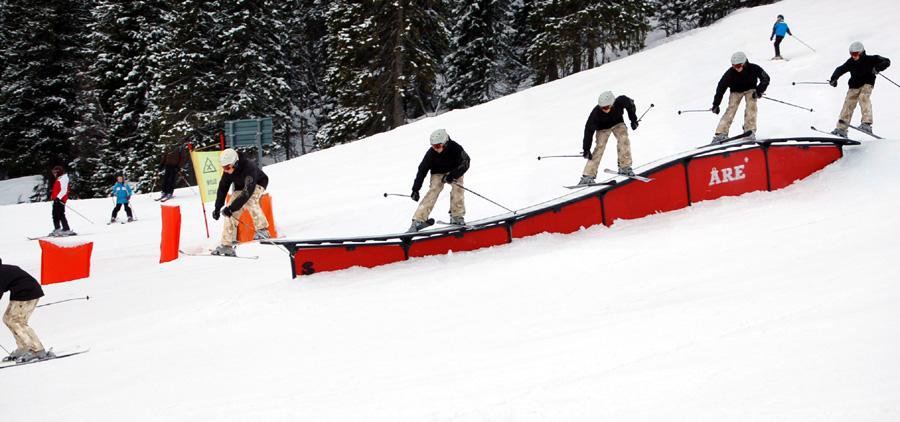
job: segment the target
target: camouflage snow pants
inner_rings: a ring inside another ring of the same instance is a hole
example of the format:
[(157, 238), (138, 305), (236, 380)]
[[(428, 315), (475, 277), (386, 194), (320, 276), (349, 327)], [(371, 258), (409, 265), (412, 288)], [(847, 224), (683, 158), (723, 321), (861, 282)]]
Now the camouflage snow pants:
[(20, 301), (10, 300), (8, 307), (3, 317), (3, 322), (11, 331), (15, 339), (18, 350), (23, 351), (37, 352), (45, 350), (33, 329), (28, 324), (28, 320), (38, 304), (38, 299), (28, 301)]
[(744, 123), (743, 127), (744, 131), (751, 131), (756, 133), (757, 129), (757, 99), (753, 98), (754, 89), (741, 92), (731, 92), (729, 98), (728, 106), (719, 123), (715, 133), (718, 134), (728, 134), (729, 130), (737, 111), (737, 109), (742, 99), (746, 101), (744, 117)]
[(856, 107), (858, 103), (862, 113), (862, 117), (861, 122), (872, 124), (873, 122), (872, 106), (870, 97), (874, 86), (870, 84), (864, 84), (861, 88), (855, 89), (849, 89), (846, 95), (836, 128), (843, 130), (847, 130), (849, 126), (840, 123), (840, 120), (850, 123)]
[(617, 143), (618, 165), (620, 168), (632, 166), (632, 159), (629, 138), (625, 123), (620, 123), (609, 129), (596, 131), (595, 138), (596, 144), (592, 154), (592, 159), (587, 162), (585, 166), (582, 174), (591, 177), (596, 177), (603, 153), (611, 133), (615, 136)]
[[(259, 204), (261, 196), (265, 193), (265, 189), (261, 186), (257, 185), (253, 193), (241, 208), (241, 209), (233, 211), (232, 216), (225, 219), (222, 237), (220, 244), (227, 246), (233, 245), (237, 238), (237, 229), (240, 222), (240, 217), (245, 209), (250, 213), (256, 231), (268, 228), (268, 221)], [(243, 192), (239, 190), (235, 190), (232, 194), (228, 204), (229, 206)]]
[[(445, 174), (431, 174), (430, 179), (430, 186), (428, 191), (421, 201), (417, 209), (414, 214), (413, 219), (419, 221), (423, 221), (427, 220), (445, 184), (442, 179)], [(450, 198), (450, 217), (464, 217), (465, 213), (464, 194), (464, 190), (455, 183), (464, 184), (464, 177), (460, 177), (451, 187)]]

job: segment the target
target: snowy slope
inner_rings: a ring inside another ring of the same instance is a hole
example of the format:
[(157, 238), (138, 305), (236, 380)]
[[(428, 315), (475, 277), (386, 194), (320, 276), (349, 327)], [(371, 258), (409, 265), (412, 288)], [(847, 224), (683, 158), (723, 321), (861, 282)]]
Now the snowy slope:
[[(31, 322), (45, 343), (59, 348), (90, 346), (88, 355), (0, 371), (0, 421), (172, 420), (746, 420), (887, 421), (900, 419), (900, 290), (899, 187), (894, 170), (900, 159), (900, 89), (878, 80), (874, 96), (876, 130), (892, 139), (847, 149), (845, 158), (788, 189), (701, 203), (687, 209), (567, 235), (542, 235), (487, 250), (418, 259), (374, 269), (353, 269), (291, 281), (285, 253), (272, 247), (242, 246), (241, 254), (260, 254), (258, 261), (187, 257), (159, 266), (159, 211), (146, 194), (135, 198), (136, 224), (105, 226), (112, 199), (73, 201), (70, 206), (99, 224), (91, 225), (69, 212), (71, 225), (96, 243), (91, 279), (46, 287), (47, 301), (90, 294), (93, 299), (39, 308)], [(793, 80), (824, 80), (845, 57), (848, 43), (860, 38), (872, 53), (900, 58), (899, 6), (888, 0), (792, 2), (739, 11), (717, 24), (611, 64), (480, 106), (424, 120), (379, 136), (268, 167), (279, 232), (291, 237), (392, 232), (406, 227), (415, 205), (409, 200), (382, 198), (382, 191), (407, 192), (431, 130), (442, 126), (470, 152), (474, 163), (466, 185), (515, 209), (567, 193), (559, 186), (577, 181), (584, 160), (535, 161), (537, 154), (578, 153), (584, 120), (603, 88), (635, 98), (640, 109), (656, 104), (632, 139), (635, 161), (640, 164), (708, 142), (718, 118), (712, 114), (676, 115), (677, 108), (708, 108), (716, 83), (734, 50), (742, 49), (773, 76), (769, 96), (814, 107), (814, 114), (771, 103), (760, 104), (760, 136), (812, 135), (807, 126), (832, 126), (846, 88), (790, 86)], [(40, 274), (38, 245), (23, 238), (51, 230), (49, 204), (0, 205), (0, 258)], [(211, 220), (213, 240), (206, 239), (196, 194), (182, 188), (174, 202), (183, 208), (182, 244), (190, 249), (211, 246), (221, 227)], [(770, 62), (769, 27), (778, 13), (785, 14), (793, 32), (819, 50), (814, 54), (788, 38), (782, 49), (791, 62)], [(499, 208), (468, 195), (469, 220), (494, 215)], [(614, 148), (609, 146), (603, 165), (614, 165)], [(448, 199), (442, 197), (433, 216), (445, 213)], [(0, 331), (0, 344), (10, 349), (12, 338)]]
[(0, 205), (16, 204), (20, 203), (29, 202), (31, 196), (34, 192), (34, 188), (43, 182), (42, 177), (38, 175), (33, 176), (28, 176), (5, 180), (0, 180)]

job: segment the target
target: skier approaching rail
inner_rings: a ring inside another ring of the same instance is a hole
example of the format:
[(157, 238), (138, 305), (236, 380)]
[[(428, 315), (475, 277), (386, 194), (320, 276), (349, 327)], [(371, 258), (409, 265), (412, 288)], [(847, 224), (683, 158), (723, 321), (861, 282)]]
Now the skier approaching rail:
[(12, 333), (15, 339), (17, 348), (1, 360), (5, 362), (14, 361), (21, 363), (32, 361), (48, 359), (54, 357), (53, 353), (45, 350), (41, 342), (32, 328), (28, 325), (28, 321), (37, 306), (38, 301), (44, 294), (38, 282), (29, 273), (14, 265), (4, 265), (0, 259), (0, 298), (6, 290), (10, 292), (9, 304), (3, 316), (3, 321)]
[(872, 109), (871, 96), (877, 74), (890, 66), (890, 60), (884, 57), (866, 54), (864, 45), (858, 41), (854, 41), (849, 48), (850, 58), (843, 64), (836, 68), (830, 78), (829, 83), (832, 87), (836, 87), (838, 79), (844, 74), (849, 72), (851, 76), (848, 82), (848, 89), (836, 128), (830, 133), (847, 139), (847, 129), (858, 104), (862, 112), (861, 123), (859, 129), (868, 133), (872, 134), (873, 113)]
[(718, 84), (712, 105), (711, 111), (717, 115), (720, 111), (719, 105), (723, 98), (726, 89), (730, 90), (730, 94), (727, 108), (716, 129), (712, 143), (717, 144), (728, 138), (728, 132), (741, 101), (745, 100), (745, 109), (743, 130), (753, 132), (744, 139), (754, 141), (757, 129), (757, 99), (763, 96), (770, 82), (769, 75), (759, 66), (749, 62), (745, 53), (738, 51), (731, 56), (731, 66), (723, 75)]
[[(221, 215), (225, 215), (224, 228), (220, 244), (211, 254), (235, 256), (234, 246), (237, 236), (237, 228), (240, 223), (239, 217), (245, 209), (251, 214), (255, 231), (254, 239), (269, 239), (268, 222), (258, 202), (265, 192), (268, 182), (268, 177), (255, 163), (244, 157), (239, 156), (234, 149), (229, 148), (222, 151), (220, 158), (223, 173), (219, 183), (215, 205), (212, 214), (213, 219), (218, 220)], [(223, 208), (227, 193), (233, 184), (234, 188), (229, 204)]]
[(438, 129), (431, 134), (429, 140), (430, 146), (419, 165), (410, 196), (412, 200), (418, 202), (420, 198), (420, 190), (423, 184), (426, 173), (431, 172), (429, 188), (419, 204), (413, 216), (408, 232), (416, 232), (427, 226), (426, 222), (445, 184), (451, 184), (450, 201), (450, 223), (456, 225), (464, 225), (465, 208), (464, 197), (464, 190), (461, 186), (464, 175), (469, 168), (470, 158), (461, 145), (452, 140), (444, 129)]
[[(636, 115), (636, 108), (633, 100), (623, 95), (617, 97), (610, 91), (604, 91), (599, 96), (598, 103), (592, 110), (585, 124), (584, 133), (582, 142), (583, 152), (583, 157), (588, 160), (583, 170), (579, 185), (594, 183), (606, 144), (611, 134), (617, 138), (618, 172), (624, 175), (633, 176), (630, 142), (627, 129), (624, 122), (624, 114), (627, 110), (632, 130), (637, 130), (639, 118)], [(597, 141), (592, 153), (590, 148), (593, 137)]]

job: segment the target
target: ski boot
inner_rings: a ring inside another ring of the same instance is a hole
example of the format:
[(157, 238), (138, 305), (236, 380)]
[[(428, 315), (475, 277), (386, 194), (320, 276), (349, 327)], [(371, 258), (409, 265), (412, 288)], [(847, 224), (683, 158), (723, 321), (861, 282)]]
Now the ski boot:
[(627, 167), (621, 167), (618, 169), (618, 173), (627, 176), (634, 176), (635, 174), (630, 166), (625, 166)]
[(872, 134), (872, 124), (870, 123), (861, 123), (858, 128), (862, 131), (868, 133), (868, 134)]
[(56, 356), (52, 351), (42, 350), (34, 352), (27, 351), (17, 358), (16, 361), (18, 363), (25, 363), (35, 361), (45, 360), (50, 359)]
[(130, 216), (127, 218), (127, 222), (133, 222), (134, 220), (134, 218)]
[(588, 175), (583, 175), (580, 180), (579, 179), (578, 185), (584, 185), (591, 184), (595, 182), (595, 177), (587, 176)]
[(466, 224), (464, 218), (465, 217), (460, 216), (456, 217), (452, 216), (451, 215), (449, 223), (452, 225), (464, 226)]
[(756, 137), (755, 132), (751, 132), (748, 136), (744, 137), (744, 140), (751, 141), (756, 141), (757, 138)]
[(54, 230), (50, 232), (47, 236), (50, 237), (59, 237), (62, 230), (60, 229), (54, 229)]
[(17, 348), (11, 353), (7, 356), (2, 359), (2, 362), (9, 362), (18, 360), (21, 356), (25, 354), (25, 351)]
[(114, 217), (112, 217), (109, 222), (108, 224), (113, 224), (117, 222), (116, 218)]
[(830, 134), (838, 136), (845, 139), (849, 138), (848, 137), (848, 133), (846, 129), (842, 129), (836, 128)]
[(423, 228), (427, 226), (425, 222), (413, 219), (411, 224), (407, 232), (412, 233), (417, 232)]
[(270, 239), (271, 237), (269, 233), (267, 228), (257, 229), (254, 235), (254, 240), (263, 240)]
[(723, 143), (727, 138), (727, 134), (723, 133), (716, 133), (713, 138), (711, 144), (715, 145)]
[(62, 237), (75, 236), (76, 234), (75, 232), (69, 229), (64, 229), (60, 231), (59, 231), (57, 235), (55, 236)]
[(236, 254), (233, 246), (229, 245), (221, 245), (209, 253), (212, 255), (223, 256), (229, 256), (233, 257), (237, 255)]

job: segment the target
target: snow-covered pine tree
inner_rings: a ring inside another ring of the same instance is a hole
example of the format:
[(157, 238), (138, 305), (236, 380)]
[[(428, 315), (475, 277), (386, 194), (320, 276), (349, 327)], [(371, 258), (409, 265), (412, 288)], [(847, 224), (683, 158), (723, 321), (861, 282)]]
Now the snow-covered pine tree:
[(212, 134), (221, 124), (219, 104), (223, 89), (223, 57), (220, 47), (221, 26), (218, 20), (224, 18), (222, 2), (211, 0), (184, 0), (171, 2), (171, 11), (166, 14), (165, 35), (151, 57), (151, 70), (155, 79), (150, 94), (151, 101), (148, 113), (152, 123), (150, 135), (155, 141), (153, 154), (154, 160), (148, 160), (147, 166), (151, 171), (158, 164), (160, 155), (172, 147), (192, 142), (196, 145), (211, 142)]
[(653, 5), (655, 10), (654, 15), (657, 21), (656, 28), (663, 30), (667, 37), (677, 33), (694, 28), (698, 23), (699, 15), (698, 17), (696, 5), (697, 0), (656, 0)]
[(512, 85), (508, 73), (511, 61), (515, 60), (512, 42), (512, 16), (509, 0), (478, 0), (474, 1), (453, 1), (448, 20), (451, 22), (449, 51), (445, 60), (445, 84), (444, 95), (447, 109), (464, 108), (483, 103), (515, 91), (516, 86)]
[[(79, 112), (76, 103), (79, 75), (84, 65), (84, 32), (87, 6), (84, 0), (20, 0), (5, 3), (3, 13), (3, 31), (7, 41), (2, 45), (4, 66), (0, 81), (0, 167), (6, 168), (10, 177), (46, 173), (48, 168), (58, 164), (68, 166), (71, 172), (79, 163), (79, 151), (72, 139)], [(73, 183), (74, 196), (79, 195), (79, 183)], [(74, 170), (72, 176), (80, 176)]]
[(138, 0), (126, 2), (111, 0), (97, 0), (93, 10), (94, 20), (90, 27), (89, 45), (93, 59), (88, 71), (89, 89), (80, 95), (84, 117), (79, 129), (79, 137), (93, 140), (98, 143), (98, 155), (95, 160), (94, 173), (90, 182), (97, 193), (105, 193), (114, 182), (116, 174), (122, 174), (139, 189), (150, 189), (156, 172), (144, 164), (157, 161), (153, 147), (154, 143), (148, 111), (150, 90), (153, 82), (151, 55), (164, 35), (164, 15), (168, 9), (164, 0)]
[(353, 1), (332, 1), (327, 13), (328, 31), (327, 39), (328, 65), (325, 78), (332, 103), (327, 108), (327, 122), (318, 133), (317, 140), (320, 145), (327, 146), (350, 141), (403, 125), (410, 118), (414, 118), (434, 109), (436, 75), (439, 62), (446, 46), (446, 30), (440, 2), (433, 0), (378, 0), (365, 2)]
[(291, 109), (290, 90), (288, 83), (290, 62), (286, 50), (289, 45), (289, 38), (286, 29), (286, 9), (280, 7), (277, 0), (246, 1), (242, 0), (220, 0), (221, 29), (219, 50), (224, 64), (219, 77), (222, 88), (215, 115), (224, 120), (231, 120), (273, 117), (274, 149), (282, 148)]
[(298, 153), (305, 154), (315, 141), (315, 134), (318, 130), (324, 97), (324, 77), (326, 53), (324, 40), (326, 33), (325, 13), (327, 0), (291, 0), (281, 4), (286, 8), (288, 43), (287, 53), (290, 66), (287, 81), (291, 91), (289, 96), (292, 103), (290, 131), (285, 148), (286, 157), (290, 158)]

